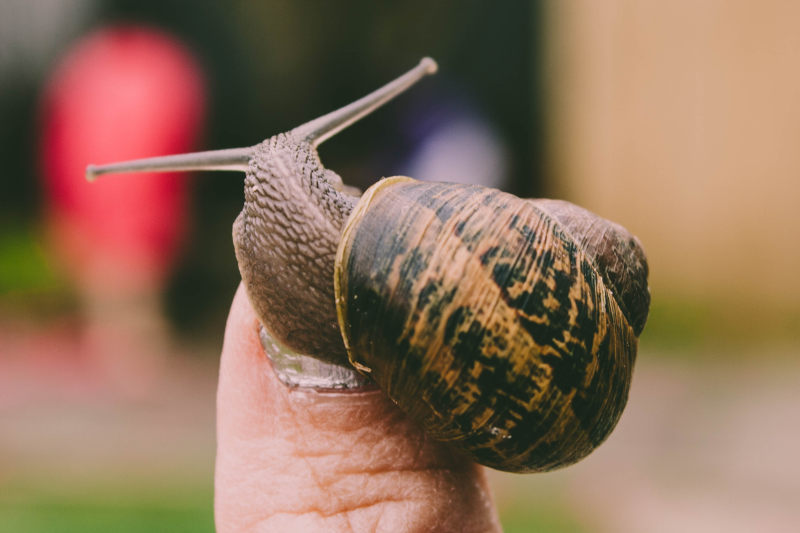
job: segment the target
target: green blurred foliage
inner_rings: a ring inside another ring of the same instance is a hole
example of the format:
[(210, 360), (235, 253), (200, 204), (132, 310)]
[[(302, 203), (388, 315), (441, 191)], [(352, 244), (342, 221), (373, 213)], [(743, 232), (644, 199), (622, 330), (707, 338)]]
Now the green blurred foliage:
[(549, 509), (532, 512), (523, 508), (511, 508), (501, 515), (501, 521), (505, 533), (583, 533), (587, 531), (581, 524), (572, 519), (564, 509)]
[(15, 291), (32, 291), (57, 290), (62, 283), (49, 261), (46, 252), (33, 231), (28, 227), (8, 228), (0, 234), (0, 296)]
[(92, 492), (56, 494), (42, 492), (25, 493), (10, 500), (0, 498), (0, 531), (33, 533), (70, 533), (117, 532), (121, 533), (149, 531), (194, 532), (214, 531), (213, 514), (213, 496), (210, 491), (185, 488), (180, 492), (169, 493), (154, 487), (134, 493), (128, 487), (99, 488)]
[[(95, 493), (69, 494), (27, 494), (24, 500), (11, 502), (0, 499), (0, 531), (38, 533), (90, 533), (99, 532), (137, 533), (145, 531), (167, 531), (177, 533), (186, 532), (198, 533), (214, 531), (213, 504), (213, 494), (208, 491), (191, 490), (178, 493), (163, 493), (156, 489), (133, 493), (122, 487), (98, 489)], [(583, 533), (587, 530), (571, 517), (567, 509), (556, 505), (537, 506), (534, 510), (529, 506), (517, 505), (504, 508), (501, 514), (501, 522), (506, 533), (529, 533), (536, 532), (559, 533)]]
[(730, 356), (751, 354), (760, 347), (778, 346), (797, 342), (800, 329), (800, 309), (795, 306), (764, 306), (763, 302), (752, 302), (747, 300), (721, 296), (704, 298), (697, 295), (663, 294), (653, 298), (647, 325), (639, 340), (641, 345), (657, 349), (662, 353), (695, 358), (717, 353), (722, 349)]

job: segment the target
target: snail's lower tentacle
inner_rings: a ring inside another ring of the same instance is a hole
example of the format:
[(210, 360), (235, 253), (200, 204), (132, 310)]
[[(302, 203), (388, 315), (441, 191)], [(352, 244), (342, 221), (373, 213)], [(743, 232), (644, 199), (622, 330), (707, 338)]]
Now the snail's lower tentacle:
[(352, 368), (324, 361), (309, 355), (298, 353), (283, 345), (272, 336), (264, 326), (260, 326), (259, 336), (266, 355), (271, 362), (277, 377), (288, 387), (310, 389), (321, 391), (342, 391), (377, 387), (371, 379)]

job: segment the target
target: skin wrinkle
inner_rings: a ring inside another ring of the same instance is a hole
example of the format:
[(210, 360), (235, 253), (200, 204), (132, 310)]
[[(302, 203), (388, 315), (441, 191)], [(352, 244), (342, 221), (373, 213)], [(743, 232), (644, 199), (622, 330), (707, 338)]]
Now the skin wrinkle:
[[(300, 433), (303, 438), (294, 444), (293, 455), (305, 464), (312, 480), (320, 492), (327, 494), (331, 497), (325, 508), (315, 509), (324, 517), (339, 515), (348, 516), (348, 529), (353, 529), (349, 519), (352, 512), (362, 507), (368, 507), (379, 504), (380, 500), (367, 504), (350, 504), (343, 495), (345, 491), (333, 488), (339, 485), (349, 486), (347, 476), (343, 476), (335, 460), (348, 455), (346, 450), (335, 449), (331, 452), (319, 453), (316, 449), (320, 439), (309, 433)], [(297, 400), (286, 402), (293, 419), (300, 420), (308, 417), (309, 427), (324, 427), (325, 421), (313, 410), (308, 411), (303, 409), (316, 401), (326, 407), (333, 402), (346, 399), (342, 394), (330, 395), (319, 393), (314, 396), (300, 389), (289, 389), (287, 398)], [(353, 433), (369, 437), (370, 427), (362, 424), (347, 429)], [(359, 477), (364, 475), (363, 469), (361, 473), (355, 471), (351, 476)], [(350, 393), (348, 400), (353, 400), (353, 394), (364, 396), (358, 392)], [(373, 400), (380, 401), (380, 397), (371, 392)], [(355, 421), (363, 419), (356, 416), (348, 419)], [(335, 435), (329, 441), (338, 442)], [(393, 473), (387, 472), (381, 475), (390, 475)], [(326, 468), (326, 463), (334, 463)], [(341, 435), (337, 426), (337, 432)], [(304, 449), (300, 449), (300, 443)]]
[[(326, 453), (318, 453), (317, 439), (311, 440), (309, 434), (303, 434), (305, 438), (302, 442), (305, 446), (301, 449), (296, 442), (293, 447), (294, 456), (305, 463), (314, 482), (319, 490), (333, 496), (334, 502), (330, 502), (327, 509), (319, 511), (326, 516), (341, 513), (347, 513), (360, 506), (351, 507), (340, 495), (347, 492), (339, 486), (346, 488), (350, 486), (348, 477), (360, 478), (366, 474), (372, 476), (369, 483), (380, 485), (384, 478), (388, 478), (383, 485), (393, 485), (403, 474), (428, 475), (435, 470), (442, 471), (450, 471), (446, 468), (439, 467), (409, 468), (393, 468), (392, 459), (387, 460), (391, 455), (375, 448), (385, 447), (392, 448), (393, 444), (385, 444), (376, 436), (371, 435), (373, 428), (367, 424), (350, 431), (363, 437), (356, 440), (368, 442), (377, 442), (369, 451), (379, 459), (377, 468), (368, 470), (361, 467), (346, 472), (339, 465), (353, 455), (348, 451), (336, 448)], [(288, 402), (294, 418), (299, 421), (304, 415), (293, 402)], [(311, 415), (311, 427), (318, 427), (321, 422)], [(324, 440), (336, 441), (336, 435)], [(289, 392), (290, 396), (297, 394), (295, 390)], [(331, 450), (327, 446), (323, 446), (327, 450)], [(413, 449), (420, 449), (415, 445)]]
[[(321, 480), (317, 470), (311, 465), (312, 459), (310, 456), (301, 456), (300, 458), (307, 466), (312, 478), (318, 489), (322, 492), (326, 492), (337, 500), (335, 506), (336, 510), (326, 515), (321, 515), (325, 518), (329, 518), (333, 516), (340, 515), (346, 517), (347, 531), (355, 531), (350, 520), (350, 511), (346, 509), (346, 504), (339, 496), (338, 491), (328, 491), (323, 480)], [(295, 415), (299, 414), (293, 402), (287, 402), (290, 407), (291, 412)], [(300, 433), (307, 438), (305, 444), (308, 444), (308, 434)], [(288, 392), (290, 395), (297, 390)]]
[(293, 516), (314, 515), (324, 518), (328, 518), (355, 512), (378, 506), (397, 504), (407, 504), (409, 500), (405, 499), (400, 499), (384, 498), (382, 499), (358, 504), (346, 509), (332, 511), (328, 511), (321, 509), (310, 509), (298, 512), (284, 511), (275, 515), (289, 515)]
[(379, 391), (328, 393), (286, 388), (277, 379), (258, 339), (258, 322), (240, 286), (229, 319), (221, 364), (218, 394), (218, 444), (215, 505), (218, 531), (500, 531), (483, 470), (447, 447), (430, 440)]
[[(364, 528), (353, 528), (350, 522), (351, 515), (355, 512), (372, 507), (378, 507), (390, 504), (403, 503), (401, 504), (415, 503), (413, 498), (398, 499), (390, 497), (384, 497), (379, 499), (349, 506), (344, 500), (337, 505), (330, 505), (326, 507), (310, 508), (294, 510), (285, 509), (280, 513), (286, 515), (301, 516), (311, 514), (325, 518), (334, 517), (345, 517), (350, 527), (342, 530), (353, 531), (364, 531)], [(317, 473), (322, 469), (317, 465), (313, 465), (303, 457), (298, 457), (308, 465), (308, 470), (315, 479), (318, 486), (327, 495), (336, 495), (340, 492), (333, 489), (333, 484), (342, 481), (336, 478), (342, 473), (336, 472), (329, 482), (321, 481)], [(353, 472), (354, 476), (359, 476), (364, 473)], [(364, 492), (370, 495), (369, 485)], [(276, 483), (273, 476), (273, 483), (278, 485), (282, 483)], [(258, 447), (260, 443), (256, 442), (254, 447)], [(424, 473), (425, 470), (418, 470)], [(390, 474), (395, 472), (386, 472)]]
[[(317, 511), (312, 510), (304, 513), (288, 513), (290, 512), (279, 513), (259, 523), (266, 525), (270, 522), (279, 522), (287, 517), (291, 519), (306, 518), (320, 518), (325, 519), (330, 518), (334, 515), (326, 515)], [(360, 533), (374, 531), (397, 531), (397, 528), (381, 528), (379, 525), (386, 513), (382, 512), (376, 515), (371, 521), (371, 527), (364, 527), (355, 525), (347, 518), (348, 531), (355, 531)], [(386, 500), (388, 501), (370, 503), (348, 511), (346, 517), (351, 517), (355, 513), (377, 506), (398, 506), (403, 507), (407, 506), (407, 502), (399, 500)], [(298, 531), (334, 531), (331, 529), (327, 529), (327, 524), (323, 530), (322, 525), (312, 528), (298, 528), (296, 524), (292, 523), (291, 527), (274, 524), (279, 527), (263, 529), (263, 531), (287, 531), (291, 530)], [(359, 524), (363, 520), (368, 519), (368, 517), (357, 517), (356, 524)], [(401, 510), (396, 514), (402, 514)]]

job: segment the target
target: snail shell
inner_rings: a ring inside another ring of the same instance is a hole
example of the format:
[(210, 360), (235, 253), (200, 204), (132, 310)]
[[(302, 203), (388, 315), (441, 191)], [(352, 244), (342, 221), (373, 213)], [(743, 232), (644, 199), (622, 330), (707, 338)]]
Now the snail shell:
[[(338, 250), (334, 278), (339, 319), (352, 365), (369, 373), (389, 397), (436, 438), (466, 449), (477, 462), (497, 469), (521, 472), (548, 470), (578, 461), (603, 441), (616, 424), (626, 403), (639, 334), (647, 315), (646, 264), (638, 242), (622, 228), (567, 202), (523, 200), (496, 190), (473, 186), (422, 182), (400, 177), (381, 181), (366, 192), (346, 224)], [(633, 279), (646, 290), (618, 291), (619, 285)], [(583, 230), (576, 237), (560, 219), (566, 219)]]
[(86, 168), (89, 180), (106, 173), (145, 170), (234, 170), (246, 172), (244, 206), (232, 229), (237, 260), (251, 303), (270, 337), (290, 349), (366, 372), (406, 413), (435, 437), (467, 451), (478, 462), (504, 471), (527, 472), (546, 470), (576, 462), (601, 443), (615, 426), (626, 403), (637, 346), (648, 312), (647, 264), (639, 242), (623, 228), (570, 203), (551, 200), (524, 200), (499, 191), (475, 186), (421, 182), (401, 177), (379, 181), (359, 199), (318, 159), (317, 145), (436, 70), (435, 62), (426, 58), (415, 68), (357, 102), (251, 147), (155, 158)]

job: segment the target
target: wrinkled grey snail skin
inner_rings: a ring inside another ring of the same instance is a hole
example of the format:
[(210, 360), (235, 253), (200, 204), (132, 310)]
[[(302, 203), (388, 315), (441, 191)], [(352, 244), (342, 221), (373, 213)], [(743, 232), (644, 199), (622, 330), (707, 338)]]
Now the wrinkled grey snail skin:
[(252, 304), (262, 323), (272, 336), (301, 354), (314, 354), (331, 362), (347, 365), (347, 356), (338, 323), (334, 301), (333, 273), (334, 261), (342, 228), (357, 199), (341, 191), (341, 177), (323, 167), (313, 146), (289, 133), (277, 135), (256, 146), (245, 181), (245, 204), (233, 227), (233, 238), (240, 271)]
[(570, 203), (554, 200), (526, 200), (486, 187), (421, 182), (401, 176), (381, 180), (361, 195), (352, 193), (337, 174), (323, 167), (316, 152), (319, 144), (436, 70), (436, 64), (426, 57), (417, 67), (354, 103), (252, 147), (150, 159), (86, 169), (88, 178), (104, 173), (137, 170), (236, 170), (246, 172), (244, 206), (232, 229), (236, 255), (247, 294), (262, 325), (261, 341), (280, 379), (291, 386), (323, 388), (358, 388), (373, 382), (431, 436), (466, 451), (478, 463), (502, 470), (525, 472), (552, 470), (580, 460), (604, 441), (618, 422), (627, 400), (638, 343), (649, 310), (648, 267), (640, 242), (624, 228)]

